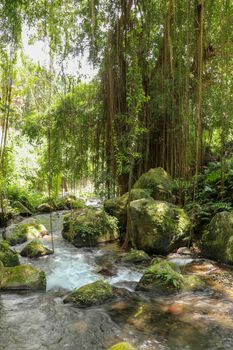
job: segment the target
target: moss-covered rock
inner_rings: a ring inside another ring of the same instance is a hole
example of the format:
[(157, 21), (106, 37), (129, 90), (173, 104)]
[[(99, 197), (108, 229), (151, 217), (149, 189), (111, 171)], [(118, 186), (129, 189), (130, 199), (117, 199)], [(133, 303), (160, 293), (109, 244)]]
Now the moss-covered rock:
[(117, 344), (116, 344), (109, 348), (108, 350), (136, 350), (132, 345), (126, 342), (122, 342)]
[(173, 292), (182, 291), (199, 290), (204, 288), (205, 284), (201, 281), (199, 277), (191, 275), (183, 275), (181, 274), (178, 266), (174, 263), (169, 261), (163, 260), (159, 260), (154, 262), (151, 266), (146, 269), (142, 277), (137, 286), (137, 289), (154, 289), (163, 292)]
[(56, 209), (59, 210), (80, 209), (81, 209), (85, 207), (85, 203), (83, 200), (79, 199), (77, 199), (75, 195), (69, 195), (67, 196), (62, 197), (64, 198), (60, 198), (56, 204)]
[(34, 240), (29, 243), (21, 250), (20, 255), (24, 257), (32, 258), (36, 258), (51, 254), (53, 254), (53, 251), (42, 244), (41, 243), (41, 242), (37, 240)]
[(149, 193), (154, 199), (159, 200), (168, 200), (172, 199), (173, 181), (172, 179), (163, 168), (158, 167), (158, 168), (151, 169), (147, 172), (141, 175), (132, 188), (137, 189), (143, 189), (149, 191)]
[(149, 262), (151, 259), (149, 255), (145, 252), (142, 250), (132, 250), (124, 256), (122, 260), (124, 261), (122, 262), (130, 263), (134, 264), (141, 263)]
[(111, 285), (107, 282), (103, 280), (98, 280), (98, 281), (88, 284), (71, 292), (63, 301), (65, 303), (72, 303), (79, 307), (88, 307), (94, 305), (99, 305), (109, 299), (113, 296), (113, 291)]
[(4, 291), (23, 290), (46, 290), (46, 278), (44, 272), (33, 267), (34, 266), (21, 265), (20, 266), (10, 267), (4, 267), (0, 268), (0, 290)]
[(41, 237), (47, 234), (48, 234), (48, 232), (44, 225), (40, 224), (39, 222), (35, 220), (30, 220), (32, 221), (26, 221), (19, 224), (9, 226), (3, 234), (4, 238), (8, 241), (10, 245), (14, 245), (23, 243), (27, 241), (28, 240)]
[[(123, 195), (122, 196), (111, 199), (106, 200), (104, 203), (104, 210), (109, 214), (117, 218), (118, 220), (119, 228), (121, 232), (125, 230), (127, 221), (127, 207), (129, 194), (128, 192)], [(148, 191), (141, 189), (132, 189), (131, 194), (131, 201), (132, 201), (144, 198), (152, 199), (152, 197), (150, 196)]]
[(38, 211), (42, 213), (51, 213), (49, 212), (54, 210), (54, 208), (48, 203), (44, 203), (40, 204), (37, 208)]
[(184, 210), (172, 204), (162, 201), (157, 201), (145, 199), (135, 201), (131, 202), (130, 206), (131, 232), (131, 236), (137, 248), (145, 251), (148, 253), (162, 254), (166, 255), (181, 246), (183, 246), (188, 242), (191, 225), (190, 221)]
[(17, 211), (20, 215), (25, 216), (31, 216), (32, 214), (32, 212), (24, 205), (20, 202), (19, 201), (16, 201), (13, 203), (13, 207), (16, 208)]
[(171, 292), (184, 291), (199, 290), (203, 289), (205, 285), (203, 281), (201, 281), (199, 277), (191, 275), (183, 275), (181, 274), (178, 266), (174, 263), (170, 261), (162, 260), (156, 260), (152, 265), (147, 268), (137, 286), (137, 289), (154, 289), (163, 292)]
[(203, 253), (206, 257), (220, 261), (226, 263), (233, 264), (233, 211), (229, 212), (223, 211), (224, 212), (217, 213), (211, 221), (209, 225), (202, 238), (203, 249)]
[(18, 254), (15, 252), (11, 250), (10, 246), (7, 241), (1, 241), (0, 246), (0, 261), (1, 261), (3, 266), (7, 267), (11, 267), (20, 265), (19, 258)]
[(117, 219), (107, 214), (103, 211), (96, 210), (92, 209), (86, 209), (81, 212), (73, 213), (69, 214), (64, 218), (63, 229), (62, 233), (63, 237), (72, 243), (77, 247), (91, 246), (95, 246), (99, 244), (114, 241), (119, 237), (118, 229), (117, 224)]

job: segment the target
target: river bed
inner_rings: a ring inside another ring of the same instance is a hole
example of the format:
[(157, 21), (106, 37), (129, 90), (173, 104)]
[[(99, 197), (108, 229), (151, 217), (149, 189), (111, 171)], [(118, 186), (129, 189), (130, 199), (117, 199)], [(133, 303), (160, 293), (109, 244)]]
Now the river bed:
[[(77, 249), (61, 237), (63, 213), (53, 213), (53, 223), (55, 254), (35, 260), (21, 258), (21, 263), (32, 264), (46, 272), (47, 280), (47, 291), (43, 293), (0, 293), (0, 350), (30, 350), (39, 349), (60, 350), (65, 349), (74, 350), (105, 350), (110, 346), (120, 341), (129, 341), (139, 350), (163, 349), (168, 350), (212, 350), (233, 349), (233, 305), (232, 270), (220, 268), (212, 262), (197, 259), (191, 267), (189, 272), (204, 276), (208, 283), (206, 290), (202, 292), (185, 293), (166, 296), (135, 292), (134, 287), (144, 271), (139, 267), (129, 267), (117, 261), (115, 275), (111, 277), (106, 277), (109, 282), (125, 290), (119, 298), (99, 307), (84, 309), (75, 308), (71, 305), (63, 305), (63, 298), (68, 291), (94, 281), (103, 277), (98, 273), (102, 265), (112, 264), (120, 249), (115, 244), (100, 248), (88, 249)], [(48, 228), (49, 224), (49, 214), (42, 214), (35, 217)], [(43, 237), (43, 243), (51, 248), (51, 237)], [(180, 265), (184, 266), (190, 262), (181, 258)]]

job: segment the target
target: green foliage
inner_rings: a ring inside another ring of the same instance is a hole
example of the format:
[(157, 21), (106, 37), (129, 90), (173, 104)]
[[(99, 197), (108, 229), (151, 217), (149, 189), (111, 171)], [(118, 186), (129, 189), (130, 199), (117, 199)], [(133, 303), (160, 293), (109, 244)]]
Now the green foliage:
[(156, 280), (160, 280), (162, 284), (163, 284), (169, 288), (170, 287), (174, 288), (179, 289), (183, 286), (183, 276), (177, 271), (177, 267), (175, 263), (165, 261), (161, 261), (159, 262), (154, 263), (148, 268), (147, 268), (143, 277), (143, 281), (144, 281), (148, 284), (152, 283)]
[(34, 190), (30, 190), (26, 187), (20, 187), (17, 185), (9, 185), (6, 190), (6, 194), (12, 204), (17, 201), (18, 201), (31, 211), (35, 211), (39, 204), (43, 203), (44, 199), (44, 197), (41, 193)]
[(67, 224), (70, 230), (74, 232), (78, 232), (81, 237), (84, 238), (92, 236), (97, 237), (103, 235), (108, 231), (112, 232), (117, 231), (117, 219), (107, 214), (103, 211), (98, 211), (91, 209), (87, 210), (84, 215), (79, 215), (73, 219), (72, 217), (72, 213), (68, 215), (64, 218), (64, 228)]

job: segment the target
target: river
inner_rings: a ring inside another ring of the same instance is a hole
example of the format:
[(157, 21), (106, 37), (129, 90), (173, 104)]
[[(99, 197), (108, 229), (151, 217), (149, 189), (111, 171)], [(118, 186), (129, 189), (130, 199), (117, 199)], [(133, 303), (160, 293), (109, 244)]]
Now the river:
[[(113, 264), (119, 252), (119, 248), (115, 245), (109, 245), (101, 248), (87, 249), (77, 249), (61, 237), (63, 213), (52, 213), (55, 250), (53, 255), (33, 260), (21, 257), (21, 264), (31, 264), (45, 271), (47, 278), (47, 292), (37, 293), (0, 293), (0, 350), (38, 350), (42, 349), (55, 350), (105, 350), (110, 346), (120, 341), (128, 341), (139, 350), (155, 350), (159, 349), (170, 350), (210, 350), (233, 349), (233, 302), (232, 271), (226, 268), (221, 268), (212, 262), (201, 260), (194, 261), (188, 273), (194, 273), (207, 278), (208, 285), (205, 291), (170, 295), (154, 295), (150, 293), (135, 292), (134, 289), (142, 274), (142, 267), (128, 267), (119, 261), (116, 265), (115, 275), (111, 277), (106, 277), (110, 283), (122, 289), (122, 294), (116, 299), (100, 307), (80, 309), (73, 306), (63, 304), (63, 297), (72, 289), (94, 281), (103, 277), (98, 273), (102, 265)], [(35, 216), (40, 222), (49, 228), (49, 215), (43, 214)], [(51, 237), (43, 237), (43, 243), (51, 248)], [(187, 262), (182, 257), (177, 263), (185, 266)]]

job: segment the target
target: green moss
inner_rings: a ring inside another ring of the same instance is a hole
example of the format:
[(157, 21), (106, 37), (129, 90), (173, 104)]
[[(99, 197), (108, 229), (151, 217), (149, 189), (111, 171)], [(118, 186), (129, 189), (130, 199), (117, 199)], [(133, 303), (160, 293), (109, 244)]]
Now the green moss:
[(182, 275), (179, 270), (178, 266), (172, 262), (167, 261), (163, 260), (161, 261), (156, 261), (149, 267), (146, 270), (138, 285), (138, 288), (158, 288), (166, 292), (186, 291), (203, 289), (205, 285), (203, 281), (199, 277), (190, 275)]
[(73, 243), (76, 247), (90, 246), (94, 246), (100, 243), (103, 243), (113, 241), (118, 238), (118, 234), (117, 219), (110, 216), (103, 211), (99, 211), (91, 209), (85, 209), (84, 211), (70, 214), (65, 216), (63, 226), (63, 237)]
[(157, 262), (148, 267), (140, 281), (140, 284), (146, 286), (160, 286), (162, 289), (167, 290), (180, 290), (183, 285), (183, 277), (178, 270), (178, 269), (177, 265), (171, 262), (163, 260), (164, 261)]
[(0, 269), (0, 290), (46, 290), (46, 278), (44, 272), (41, 271), (31, 266), (21, 265), (22, 266), (9, 267), (5, 267)]
[(184, 282), (182, 287), (182, 291), (188, 291), (199, 290), (203, 290), (205, 288), (205, 284), (198, 276), (186, 275), (182, 277), (184, 277)]
[(28, 239), (32, 239), (38, 237), (42, 235), (47, 231), (45, 227), (39, 223), (35, 221), (31, 221), (33, 222), (19, 224), (13, 228), (9, 235), (6, 235), (5, 239), (9, 242), (10, 245), (14, 245), (23, 243), (27, 241)]
[[(125, 230), (127, 221), (127, 206), (129, 193), (128, 192), (123, 195), (122, 196), (111, 199), (106, 200), (104, 203), (104, 210), (109, 214), (117, 218), (119, 224), (119, 228), (121, 231)], [(149, 192), (145, 190), (141, 189), (132, 189), (131, 194), (131, 201), (132, 201), (144, 198), (151, 199)]]
[(151, 169), (147, 172), (141, 175), (134, 185), (134, 189), (146, 189), (154, 199), (167, 199), (171, 198), (173, 186), (173, 182), (172, 179), (163, 168), (153, 168), (155, 169)]
[(211, 221), (208, 227), (204, 233), (202, 239), (203, 249), (203, 253), (206, 257), (217, 260), (222, 262), (227, 263), (233, 264), (233, 211), (229, 212), (224, 211), (224, 212), (217, 213)]
[(34, 240), (32, 241), (24, 247), (20, 253), (20, 255), (25, 257), (32, 258), (36, 258), (47, 255), (54, 253), (49, 249), (40, 243), (40, 241), (36, 240)]
[(167, 254), (180, 246), (184, 246), (189, 238), (189, 233), (191, 226), (190, 220), (184, 210), (168, 202), (144, 199), (131, 202), (130, 206), (131, 232), (131, 236), (137, 248), (145, 251), (149, 253), (160, 254)]
[(149, 255), (148, 254), (141, 250), (132, 250), (123, 257), (123, 261), (127, 263), (136, 263), (149, 262), (151, 260)]
[(109, 348), (108, 350), (136, 350), (132, 345), (126, 342), (122, 342), (117, 344), (116, 344)]
[(113, 293), (111, 285), (108, 282), (101, 280), (94, 282), (86, 285), (80, 288), (76, 289), (72, 292), (64, 299), (64, 303), (68, 303), (71, 302), (80, 307), (87, 307), (89, 306), (102, 304), (105, 301), (113, 296)]
[(0, 243), (0, 261), (2, 262), (3, 266), (10, 267), (20, 265), (19, 258), (17, 253), (12, 251), (7, 241), (6, 242), (5, 240)]
[(60, 199), (56, 204), (56, 208), (59, 210), (76, 209), (81, 209), (85, 207), (85, 203), (83, 200), (79, 199), (78, 199), (74, 196), (70, 195), (72, 196), (67, 196), (63, 198)]

